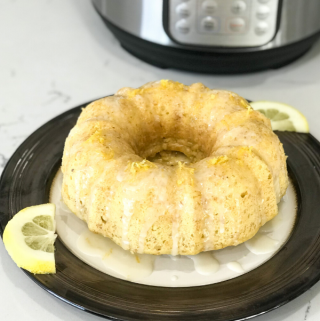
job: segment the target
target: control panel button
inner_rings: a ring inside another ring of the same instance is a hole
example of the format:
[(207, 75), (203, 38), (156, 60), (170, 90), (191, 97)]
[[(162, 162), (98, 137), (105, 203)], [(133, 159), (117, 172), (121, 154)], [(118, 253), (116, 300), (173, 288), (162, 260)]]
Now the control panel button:
[(247, 7), (245, 2), (243, 1), (234, 1), (231, 7), (231, 11), (235, 14), (240, 14), (244, 12), (245, 12), (246, 8)]
[(177, 22), (175, 26), (177, 30), (181, 33), (185, 34), (189, 32), (190, 30), (190, 24), (186, 19), (182, 19), (178, 21)]
[(269, 7), (265, 5), (261, 5), (258, 9), (257, 14), (256, 13), (257, 18), (262, 20), (263, 19), (269, 18), (268, 17), (270, 13), (270, 9)]
[(206, 13), (210, 15), (214, 14), (215, 13), (217, 9), (217, 5), (216, 1), (212, 0), (207, 0), (202, 3), (202, 10)]
[(244, 31), (245, 27), (246, 27), (246, 23), (244, 19), (242, 18), (234, 18), (229, 21), (229, 29), (234, 32), (240, 32)]
[(268, 29), (268, 24), (266, 22), (262, 21), (263, 22), (259, 22), (256, 27), (255, 30), (256, 34), (258, 35), (262, 35), (266, 33)]
[(204, 46), (241, 47), (249, 47), (262, 46), (268, 44), (273, 38), (277, 31), (277, 19), (281, 5), (281, 0), (166, 0), (168, 4), (168, 30), (173, 39), (178, 43), (191, 45)]
[(215, 30), (217, 26), (217, 20), (209, 16), (207, 17), (205, 17), (201, 22), (201, 29), (204, 31), (210, 32)]
[(179, 16), (183, 18), (188, 17), (191, 13), (190, 7), (189, 7), (188, 3), (183, 3), (179, 4), (176, 8), (176, 12)]

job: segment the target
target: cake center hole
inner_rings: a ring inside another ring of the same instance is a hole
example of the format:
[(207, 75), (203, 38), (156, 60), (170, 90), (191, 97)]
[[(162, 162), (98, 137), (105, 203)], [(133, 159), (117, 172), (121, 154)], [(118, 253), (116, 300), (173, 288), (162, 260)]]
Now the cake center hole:
[(152, 162), (161, 164), (169, 166), (173, 166), (178, 165), (178, 162), (189, 164), (192, 162), (190, 158), (183, 153), (178, 151), (164, 150), (163, 150), (151, 157), (147, 157), (148, 160)]

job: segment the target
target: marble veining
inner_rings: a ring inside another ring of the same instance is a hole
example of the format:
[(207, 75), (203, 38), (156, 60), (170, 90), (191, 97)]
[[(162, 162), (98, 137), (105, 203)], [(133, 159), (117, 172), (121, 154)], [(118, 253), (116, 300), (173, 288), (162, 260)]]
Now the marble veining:
[(0, 169), (3, 169), (5, 166), (8, 160), (8, 158), (7, 158), (2, 154), (0, 152)]
[(304, 321), (306, 321), (308, 318), (311, 308), (311, 301), (309, 301), (306, 308), (304, 317)]
[(60, 99), (62, 102), (66, 103), (70, 101), (71, 97), (69, 95), (62, 92), (58, 90), (51, 90), (46, 94), (50, 97), (49, 100), (48, 100), (42, 104), (44, 106), (53, 103), (55, 101)]

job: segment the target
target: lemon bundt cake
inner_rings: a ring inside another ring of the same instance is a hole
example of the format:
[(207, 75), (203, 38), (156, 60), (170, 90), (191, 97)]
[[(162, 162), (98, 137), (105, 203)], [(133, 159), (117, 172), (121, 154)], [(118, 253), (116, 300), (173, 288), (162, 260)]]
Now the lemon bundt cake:
[(137, 89), (123, 88), (114, 95), (95, 101), (84, 109), (66, 141), (62, 163), (63, 179), (62, 198), (71, 211), (87, 223), (90, 230), (111, 239), (123, 248), (137, 253), (185, 255), (196, 254), (202, 251), (214, 250), (241, 243), (253, 237), (261, 226), (277, 214), (277, 204), (285, 193), (288, 183), (286, 160), (282, 145), (271, 129), (270, 121), (262, 114), (252, 109), (246, 100), (234, 93), (222, 90), (212, 90), (199, 83), (188, 86), (172, 81), (164, 80), (149, 83)]

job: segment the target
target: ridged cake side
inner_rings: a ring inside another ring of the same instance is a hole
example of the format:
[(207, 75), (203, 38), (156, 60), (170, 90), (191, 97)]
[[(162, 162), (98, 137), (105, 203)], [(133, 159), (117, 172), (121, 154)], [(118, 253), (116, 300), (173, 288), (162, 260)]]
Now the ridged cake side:
[[(90, 230), (110, 238), (125, 249), (138, 253), (161, 254), (196, 254), (202, 251), (213, 250), (239, 244), (254, 236), (260, 227), (277, 214), (277, 203), (285, 193), (288, 183), (285, 155), (280, 141), (272, 131), (269, 120), (257, 111), (252, 110), (246, 100), (231, 92), (220, 90), (211, 90), (199, 83), (188, 86), (170, 81), (160, 81), (147, 84), (139, 89), (123, 88), (113, 96), (96, 101), (83, 110), (76, 125), (71, 131), (66, 141), (63, 158), (62, 169), (64, 175), (62, 193), (63, 200), (76, 215), (87, 223)], [(177, 151), (186, 155), (190, 162), (179, 161), (168, 163), (152, 162), (162, 151)]]

